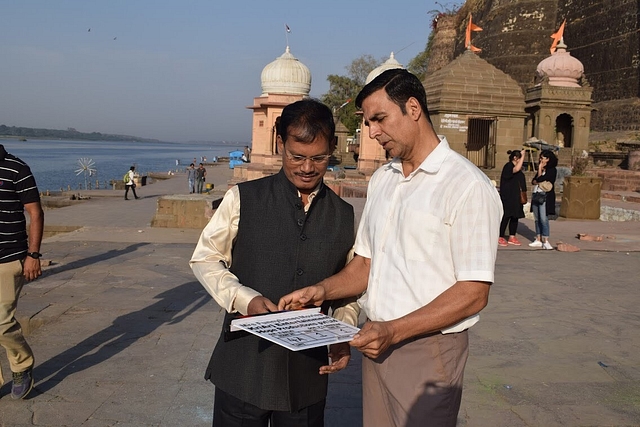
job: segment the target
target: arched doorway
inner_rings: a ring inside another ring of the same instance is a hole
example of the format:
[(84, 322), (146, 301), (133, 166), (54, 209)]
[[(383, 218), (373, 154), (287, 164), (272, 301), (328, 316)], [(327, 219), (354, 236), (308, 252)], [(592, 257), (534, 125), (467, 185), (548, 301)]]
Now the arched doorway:
[(561, 147), (572, 147), (573, 139), (573, 117), (568, 114), (564, 113), (557, 116), (555, 125), (556, 135), (556, 144)]
[(272, 153), (275, 154), (279, 154), (278, 151), (277, 136), (279, 133), (279, 129), (280, 117), (279, 115), (276, 119), (271, 131), (271, 141)]

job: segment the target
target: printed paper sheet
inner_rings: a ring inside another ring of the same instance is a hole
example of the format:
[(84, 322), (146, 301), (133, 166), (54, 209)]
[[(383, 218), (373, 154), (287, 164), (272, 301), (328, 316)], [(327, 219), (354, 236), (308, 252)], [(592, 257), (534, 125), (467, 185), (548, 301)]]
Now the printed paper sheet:
[(236, 319), (231, 322), (231, 331), (244, 330), (260, 337), (266, 339), (293, 351), (297, 351), (342, 342), (350, 341), (360, 329), (323, 314), (322, 314), (319, 307), (309, 309), (281, 312)]

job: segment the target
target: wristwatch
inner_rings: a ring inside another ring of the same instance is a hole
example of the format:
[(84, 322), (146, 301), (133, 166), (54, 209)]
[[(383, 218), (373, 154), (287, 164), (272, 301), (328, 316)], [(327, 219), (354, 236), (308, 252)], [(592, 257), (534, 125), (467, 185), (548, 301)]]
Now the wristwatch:
[(37, 252), (27, 252), (27, 256), (31, 257), (35, 259), (39, 259), (42, 255), (41, 253)]

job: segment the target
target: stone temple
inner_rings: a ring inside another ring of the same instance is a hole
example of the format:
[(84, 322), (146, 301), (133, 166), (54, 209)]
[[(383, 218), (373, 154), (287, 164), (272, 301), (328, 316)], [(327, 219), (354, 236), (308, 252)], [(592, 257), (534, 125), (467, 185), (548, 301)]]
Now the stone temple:
[[(489, 2), (487, 7), (497, 15), (478, 12), (473, 21), (483, 27), (483, 31), (474, 35), (474, 45), (482, 49), (478, 54), (460, 47), (466, 21), (461, 15), (472, 8), (466, 3), (457, 14), (441, 14), (434, 30), (428, 71), (423, 81), (427, 94), (430, 115), (437, 133), (446, 136), (452, 147), (490, 175), (492, 170), (501, 168), (507, 160), (507, 150), (522, 148), (523, 143), (535, 141), (552, 146), (558, 151), (561, 165), (570, 166), (575, 154), (588, 150), (589, 132), (603, 115), (614, 111), (604, 107), (605, 97), (600, 88), (589, 83), (595, 81), (608, 87), (611, 82), (601, 82), (598, 78), (588, 79), (591, 67), (602, 68), (601, 61), (583, 60), (574, 52), (585, 53), (584, 40), (583, 23), (567, 23), (564, 39), (550, 52), (551, 34), (557, 30), (558, 13), (531, 12), (549, 6), (543, 2), (496, 4)], [(262, 92), (248, 108), (253, 111), (251, 163), (238, 166), (231, 184), (275, 173), (281, 167), (281, 157), (275, 142), (277, 122), (284, 106), (310, 95), (311, 71), (295, 57), (287, 46), (285, 52), (264, 68), (261, 75)], [(375, 140), (371, 140), (363, 124), (356, 135), (347, 139), (357, 147), (357, 168), (327, 177), (328, 184), (341, 196), (363, 195), (369, 177), (379, 166), (387, 161), (384, 151)], [(341, 130), (338, 147), (332, 163), (344, 166), (347, 134), (339, 122), (336, 128)], [(370, 73), (368, 82), (386, 69), (403, 67), (391, 53), (390, 58)], [(633, 127), (634, 112), (628, 109), (627, 125)], [(564, 41), (570, 34), (573, 47), (570, 52)], [(617, 91), (620, 96), (631, 93)], [(619, 75), (616, 81), (623, 85)]]

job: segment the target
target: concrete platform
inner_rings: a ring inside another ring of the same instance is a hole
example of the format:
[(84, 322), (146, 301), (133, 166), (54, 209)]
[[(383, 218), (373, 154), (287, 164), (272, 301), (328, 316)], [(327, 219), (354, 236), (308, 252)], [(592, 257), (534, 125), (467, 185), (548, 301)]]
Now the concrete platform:
[[(136, 189), (143, 199), (124, 201), (122, 191), (103, 190), (82, 204), (46, 211), (46, 224), (81, 228), (45, 239), (42, 252), (52, 263), (41, 278), (25, 286), (17, 311), (36, 355), (36, 388), (26, 401), (12, 401), (7, 395), (10, 383), (0, 388), (0, 426), (211, 426), (214, 387), (203, 379), (204, 369), (219, 333), (223, 313), (194, 278), (187, 264), (200, 232), (196, 229), (154, 228), (150, 226), (160, 195), (186, 194), (186, 178), (179, 176)], [(640, 318), (638, 314), (640, 263), (640, 222), (551, 221), (551, 242), (563, 241), (580, 246), (581, 252), (571, 253), (511, 247), (499, 249), (496, 276), (488, 307), (482, 312), (480, 323), (473, 327), (459, 426), (640, 426)], [(361, 426), (360, 354), (356, 352), (348, 368), (330, 378), (326, 426)], [(208, 175), (221, 196), (231, 171), (219, 167)], [(523, 244), (532, 238), (532, 220), (523, 220), (519, 232)], [(596, 243), (576, 239), (578, 232), (612, 237)], [(348, 199), (360, 214), (364, 200)], [(6, 381), (10, 381), (5, 357), (1, 359)]]

